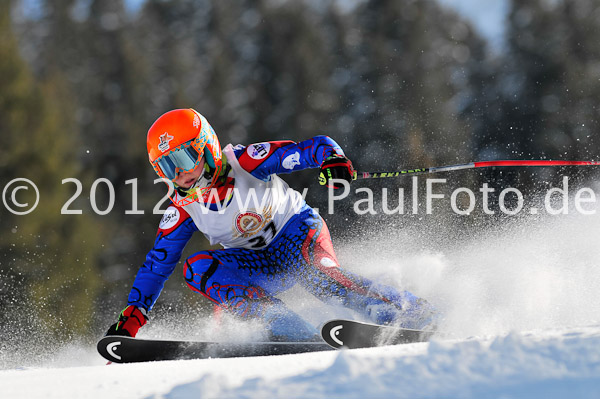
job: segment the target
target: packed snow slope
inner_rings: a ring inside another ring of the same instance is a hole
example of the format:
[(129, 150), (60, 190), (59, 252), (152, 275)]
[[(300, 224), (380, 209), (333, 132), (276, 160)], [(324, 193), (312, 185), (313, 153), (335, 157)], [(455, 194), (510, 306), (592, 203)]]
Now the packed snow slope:
[[(95, 353), (95, 348), (75, 344), (46, 353), (43, 361), (35, 361), (40, 354), (24, 347), (22, 353), (9, 355), (0, 352), (5, 367), (0, 372), (0, 398), (7, 398), (326, 398), (600, 398), (600, 217), (574, 214), (517, 219), (470, 235), (434, 224), (412, 223), (394, 228), (387, 226), (345, 245), (335, 242), (341, 262), (356, 272), (408, 289), (434, 303), (445, 316), (439, 328), (442, 332), (432, 342), (380, 348), (255, 358), (192, 360), (109, 366)], [(294, 307), (315, 325), (333, 316), (333, 312), (301, 292), (292, 292)], [(153, 319), (140, 336), (168, 338), (173, 328), (161, 328), (161, 321)], [(207, 330), (192, 335), (182, 326), (171, 338), (219, 338)]]
[(3, 398), (261, 398), (541, 398), (600, 398), (600, 325), (592, 327), (522, 333), (512, 333), (501, 337), (443, 341), (390, 347), (255, 358), (188, 360), (119, 365), (6, 370), (0, 372), (0, 384)]

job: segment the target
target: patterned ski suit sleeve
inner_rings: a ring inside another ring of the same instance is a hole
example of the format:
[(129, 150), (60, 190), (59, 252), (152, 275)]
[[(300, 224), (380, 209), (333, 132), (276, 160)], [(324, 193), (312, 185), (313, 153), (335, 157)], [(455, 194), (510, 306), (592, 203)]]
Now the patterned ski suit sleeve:
[(236, 146), (234, 150), (240, 164), (243, 168), (254, 176), (264, 181), (268, 181), (271, 174), (284, 174), (303, 169), (320, 167), (324, 160), (333, 155), (345, 155), (340, 146), (332, 139), (327, 136), (315, 136), (314, 138), (296, 143), (292, 141), (275, 141), (253, 144), (246, 147), (241, 145)]
[(196, 226), (187, 212), (181, 208), (171, 205), (166, 211), (160, 223), (154, 245), (147, 255), (144, 263), (138, 271), (128, 298), (128, 304), (144, 308), (149, 311), (157, 300), (167, 279), (169, 278), (181, 256), (182, 251), (194, 232), (198, 231)]

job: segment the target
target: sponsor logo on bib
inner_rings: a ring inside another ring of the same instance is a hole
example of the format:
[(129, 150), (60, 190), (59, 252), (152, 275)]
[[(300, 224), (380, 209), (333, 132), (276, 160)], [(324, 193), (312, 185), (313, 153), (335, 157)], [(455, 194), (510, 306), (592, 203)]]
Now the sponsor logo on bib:
[(160, 229), (167, 230), (175, 226), (180, 218), (180, 213), (178, 209), (174, 207), (169, 207), (165, 212), (160, 222), (159, 227)]
[(262, 232), (267, 224), (272, 221), (272, 212), (270, 208), (262, 210), (259, 214), (256, 209), (250, 210), (245, 210), (241, 211), (235, 216), (233, 226), (234, 232), (234, 236), (246, 238), (252, 237), (257, 234)]
[(256, 212), (245, 212), (237, 215), (235, 221), (235, 225), (236, 229), (240, 234), (250, 236), (254, 234), (260, 230), (264, 224), (264, 217)]

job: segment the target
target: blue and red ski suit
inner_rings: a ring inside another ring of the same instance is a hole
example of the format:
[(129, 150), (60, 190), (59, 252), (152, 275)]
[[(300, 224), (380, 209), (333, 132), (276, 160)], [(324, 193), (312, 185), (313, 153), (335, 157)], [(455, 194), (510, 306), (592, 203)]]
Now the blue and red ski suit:
[[(395, 323), (408, 328), (422, 328), (429, 322), (432, 310), (429, 304), (408, 292), (381, 285), (340, 268), (332, 244), (328, 228), (320, 216), (300, 198), (295, 212), (277, 223), (277, 215), (262, 216), (252, 212), (238, 212), (233, 230), (237, 238), (250, 234), (250, 230), (234, 231), (248, 218), (250, 226), (264, 227), (260, 235), (249, 238), (245, 247), (231, 247), (220, 241), (226, 248), (198, 252), (186, 259), (183, 271), (188, 286), (217, 305), (243, 318), (259, 318), (265, 321), (273, 336), (289, 339), (305, 339), (316, 332), (276, 298), (278, 294), (298, 284), (325, 303), (338, 303), (359, 313), (367, 320), (380, 324)], [(242, 179), (257, 180), (250, 184), (272, 181), (279, 174), (310, 168), (318, 168), (328, 157), (345, 154), (336, 142), (325, 136), (318, 136), (302, 142), (280, 141), (233, 147), (229, 146), (229, 163), (235, 165), (220, 189), (220, 203), (205, 203), (204, 215), (192, 217), (194, 213), (183, 207), (170, 206), (162, 219), (154, 244), (137, 274), (127, 303), (149, 310), (153, 307), (166, 281), (172, 273), (188, 241), (195, 232), (201, 231), (212, 241), (209, 229), (203, 226), (203, 218), (215, 217), (213, 226), (227, 232), (230, 221), (219, 219), (219, 206), (231, 207), (233, 197), (244, 193), (224, 194), (227, 188), (235, 188)], [(268, 223), (271, 216), (276, 223)]]

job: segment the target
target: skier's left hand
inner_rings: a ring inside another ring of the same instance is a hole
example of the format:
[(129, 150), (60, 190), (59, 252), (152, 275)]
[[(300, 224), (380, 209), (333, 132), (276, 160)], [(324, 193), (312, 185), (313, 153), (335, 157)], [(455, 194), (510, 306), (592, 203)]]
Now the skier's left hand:
[(112, 325), (107, 332), (106, 335), (115, 335), (135, 337), (139, 329), (140, 328), (147, 323), (148, 318), (146, 314), (146, 310), (133, 305), (129, 305), (120, 314), (118, 322)]
[(350, 182), (356, 178), (356, 172), (353, 167), (352, 162), (346, 157), (342, 155), (335, 155), (326, 159), (321, 166), (319, 178), (319, 183), (328, 187), (332, 186), (337, 189), (344, 187), (339, 183), (330, 183), (330, 179), (342, 179)]

